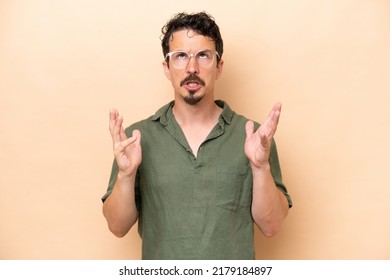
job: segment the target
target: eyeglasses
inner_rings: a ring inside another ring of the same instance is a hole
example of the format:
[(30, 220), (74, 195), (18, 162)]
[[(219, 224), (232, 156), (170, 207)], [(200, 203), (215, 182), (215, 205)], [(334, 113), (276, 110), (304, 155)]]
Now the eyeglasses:
[(185, 51), (175, 51), (167, 53), (165, 57), (165, 60), (169, 59), (173, 67), (180, 69), (186, 68), (191, 58), (194, 57), (197, 64), (201, 67), (208, 67), (213, 64), (214, 58), (214, 53), (219, 58), (220, 56), (217, 51), (211, 50), (201, 50), (194, 54), (192, 52), (191, 54)]

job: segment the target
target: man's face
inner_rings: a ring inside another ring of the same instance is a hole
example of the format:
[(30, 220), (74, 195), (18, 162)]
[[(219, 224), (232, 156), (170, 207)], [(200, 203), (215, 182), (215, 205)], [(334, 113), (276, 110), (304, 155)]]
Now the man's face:
[[(184, 100), (188, 104), (194, 105), (199, 103), (202, 99), (207, 98), (214, 100), (214, 86), (215, 82), (220, 76), (222, 72), (223, 61), (222, 60), (217, 63), (217, 58), (215, 53), (214, 61), (211, 65), (205, 67), (198, 64), (195, 57), (191, 57), (188, 64), (183, 68), (175, 68), (170, 61), (164, 61), (163, 64), (165, 74), (172, 84), (175, 92), (175, 99), (180, 98)], [(175, 51), (185, 51), (191, 54), (195, 54), (199, 51), (208, 50), (215, 50), (215, 43), (211, 38), (200, 35), (191, 30), (182, 30), (174, 33), (170, 39), (169, 44), (170, 48), (170, 52)]]

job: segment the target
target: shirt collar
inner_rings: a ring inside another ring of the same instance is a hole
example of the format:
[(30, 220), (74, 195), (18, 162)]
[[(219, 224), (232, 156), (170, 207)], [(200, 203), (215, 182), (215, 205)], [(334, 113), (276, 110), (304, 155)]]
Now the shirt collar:
[(222, 108), (223, 110), (220, 116), (220, 120), (222, 120), (227, 124), (231, 124), (232, 119), (233, 115), (233, 112), (228, 104), (224, 101), (220, 100), (216, 100), (215, 102), (218, 106)]
[[(165, 126), (168, 124), (168, 120), (171, 118), (172, 114), (172, 108), (174, 104), (174, 101), (169, 102), (169, 103), (162, 107), (158, 110), (157, 111), (152, 118), (152, 121), (158, 121)], [(219, 123), (222, 127), (225, 123), (227, 124), (231, 124), (231, 121), (233, 116), (233, 112), (229, 106), (225, 101), (220, 100), (216, 100), (215, 102), (218, 106), (222, 108), (223, 110), (219, 118)]]

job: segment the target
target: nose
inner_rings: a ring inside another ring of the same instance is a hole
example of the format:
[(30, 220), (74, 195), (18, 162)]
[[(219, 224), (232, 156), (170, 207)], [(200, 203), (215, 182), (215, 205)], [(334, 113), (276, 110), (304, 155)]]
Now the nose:
[(189, 61), (187, 67), (187, 73), (198, 73), (199, 71), (199, 69), (198, 64), (194, 55), (191, 55), (189, 59)]

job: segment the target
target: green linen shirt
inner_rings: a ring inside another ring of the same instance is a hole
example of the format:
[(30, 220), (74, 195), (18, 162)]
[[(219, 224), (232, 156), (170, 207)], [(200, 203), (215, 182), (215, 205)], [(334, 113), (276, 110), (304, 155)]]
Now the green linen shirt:
[[(138, 231), (142, 239), (142, 259), (254, 259), (254, 231), (251, 213), (252, 189), (252, 174), (249, 162), (244, 152), (246, 118), (233, 112), (225, 102), (219, 100), (215, 103), (223, 109), (218, 122), (200, 147), (195, 157), (172, 113), (173, 101), (158, 110), (154, 115), (125, 129), (128, 136), (135, 128), (141, 131), (142, 161), (137, 171), (135, 188), (137, 209), (139, 213)], [(271, 171), (276, 185), (285, 195), (291, 208), (291, 200), (283, 183), (275, 142), (273, 142), (270, 157)], [(104, 201), (111, 193), (117, 178), (118, 168), (114, 161), (107, 191), (102, 200)]]

